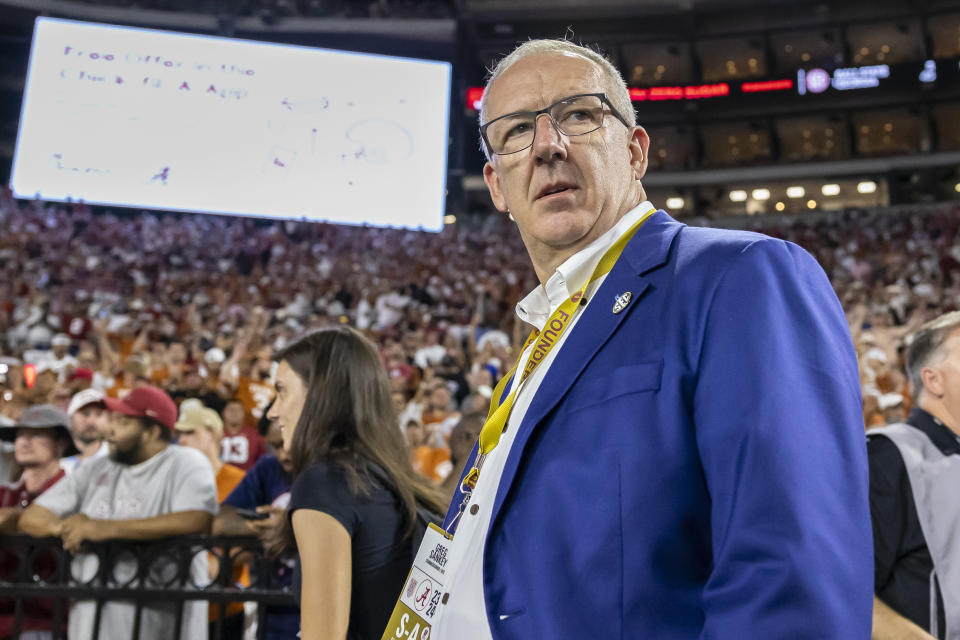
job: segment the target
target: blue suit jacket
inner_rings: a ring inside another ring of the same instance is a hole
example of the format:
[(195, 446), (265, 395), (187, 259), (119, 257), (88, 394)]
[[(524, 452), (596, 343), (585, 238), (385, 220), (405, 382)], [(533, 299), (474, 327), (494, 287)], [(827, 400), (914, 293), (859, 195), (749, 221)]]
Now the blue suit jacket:
[[(873, 582), (872, 538), (868, 499), (868, 474), (857, 362), (844, 313), (823, 271), (810, 255), (794, 244), (751, 233), (686, 227), (659, 211), (642, 226), (586, 308), (550, 368), (514, 439), (498, 489), (484, 553), (483, 582), (489, 624), (495, 639), (743, 639), (766, 638), (865, 640), (870, 637)], [(611, 312), (617, 295), (630, 291), (633, 299), (622, 313)], [(458, 492), (447, 516), (448, 523), (461, 499)]]

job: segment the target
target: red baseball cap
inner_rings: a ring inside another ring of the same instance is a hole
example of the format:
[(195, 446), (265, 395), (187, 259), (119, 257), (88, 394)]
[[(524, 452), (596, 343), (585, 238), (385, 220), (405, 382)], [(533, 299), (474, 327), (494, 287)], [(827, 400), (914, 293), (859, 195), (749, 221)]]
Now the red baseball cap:
[(172, 431), (175, 427), (178, 416), (177, 408), (174, 402), (166, 392), (154, 386), (142, 386), (133, 390), (123, 399), (103, 398), (109, 412), (115, 412), (134, 417), (148, 417), (154, 419)]
[(87, 368), (76, 368), (68, 377), (68, 382), (77, 379), (83, 379), (87, 380), (92, 381), (94, 377), (94, 373), (91, 369)]

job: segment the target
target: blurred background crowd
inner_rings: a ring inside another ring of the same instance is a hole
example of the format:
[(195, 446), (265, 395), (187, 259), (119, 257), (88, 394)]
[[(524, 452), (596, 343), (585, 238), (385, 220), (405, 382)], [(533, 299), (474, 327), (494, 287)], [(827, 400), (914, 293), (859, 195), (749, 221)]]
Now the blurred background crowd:
[[(66, 409), (75, 393), (89, 388), (118, 399), (149, 383), (165, 389), (178, 403), (192, 397), (221, 415), (224, 425), (223, 461), (248, 469), (267, 448), (258, 439), (267, 434), (265, 423), (256, 431), (274, 394), (271, 379), (274, 352), (310, 329), (348, 323), (373, 339), (391, 376), (395, 405), (416, 469), (439, 485), (452, 473), (465, 452), (450, 451), (451, 434), (462, 416), (485, 411), (494, 384), (513, 363), (518, 342), (527, 335), (514, 313), (514, 305), (536, 282), (516, 232), (506, 217), (488, 217), (447, 227), (442, 233), (251, 220), (215, 216), (94, 211), (82, 204), (62, 205), (16, 200), (5, 191), (0, 204), (0, 224), (7, 231), (0, 238), (0, 416), (16, 421), (29, 405), (50, 403)], [(923, 322), (955, 308), (960, 295), (960, 206), (947, 206), (849, 212), (811, 221), (767, 218), (754, 224), (758, 231), (798, 243), (812, 253), (827, 272), (848, 315), (861, 366), (865, 426), (904, 419), (911, 402), (902, 363), (904, 337)], [(250, 444), (231, 448), (230, 438), (250, 436)]]

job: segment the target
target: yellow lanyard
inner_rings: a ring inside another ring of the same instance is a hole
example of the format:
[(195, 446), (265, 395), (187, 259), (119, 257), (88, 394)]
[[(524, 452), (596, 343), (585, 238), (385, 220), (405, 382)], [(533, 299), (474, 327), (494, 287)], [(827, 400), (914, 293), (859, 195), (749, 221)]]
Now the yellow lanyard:
[(461, 491), (469, 496), (475, 487), (485, 457), (497, 446), (509, 418), (519, 388), (535, 369), (544, 360), (568, 327), (589, 285), (609, 272), (619, 258), (627, 244), (640, 227), (656, 209), (652, 209), (645, 213), (606, 251), (586, 283), (557, 308), (546, 322), (542, 333), (536, 329), (531, 332), (520, 352), (520, 358), (530, 345), (537, 342), (526, 362), (518, 380), (506, 400), (499, 402), (508, 381), (514, 376), (520, 363), (520, 359), (508, 373), (504, 375), (494, 390), (487, 418), (479, 436), (478, 452), (470, 471), (463, 479)]

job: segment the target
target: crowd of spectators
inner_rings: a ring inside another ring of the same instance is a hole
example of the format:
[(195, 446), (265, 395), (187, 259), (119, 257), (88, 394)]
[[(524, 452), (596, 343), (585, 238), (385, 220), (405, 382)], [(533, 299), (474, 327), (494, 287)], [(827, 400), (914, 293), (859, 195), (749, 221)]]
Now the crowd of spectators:
[[(74, 447), (56, 441), (56, 432), (43, 431), (48, 441), (18, 449), (0, 441), (0, 482), (10, 482), (2, 526), (15, 529), (16, 513), (86, 457), (104, 456), (105, 407), (141, 388), (161, 389), (178, 404), (179, 419), (159, 436), (199, 450), (210, 465), (224, 510), (212, 526), (214, 532), (269, 537), (289, 500), (289, 461), (264, 415), (273, 397), (274, 353), (310, 329), (349, 323), (374, 341), (390, 376), (395, 408), (415, 469), (449, 494), (481, 425), (494, 384), (510, 367), (526, 331), (514, 314), (514, 303), (537, 283), (526, 254), (509, 219), (492, 215), (460, 222), (439, 233), (197, 215), (95, 211), (80, 202), (66, 205), (16, 200), (5, 190), (0, 199), (0, 363), (0, 425), (28, 422), (39, 404), (48, 412), (64, 411), (58, 424), (71, 429)], [(847, 313), (860, 362), (866, 427), (904, 420), (912, 401), (903, 369), (904, 338), (925, 321), (957, 308), (960, 292), (960, 207), (946, 205), (922, 210), (854, 211), (816, 219), (769, 217), (755, 223), (756, 231), (796, 242), (812, 253), (827, 272)], [(296, 614), (278, 609), (275, 628), (289, 631)], [(238, 515), (260, 508), (263, 521)], [(73, 455), (55, 468), (54, 453)], [(4, 439), (19, 441), (18, 429)]]
[(827, 273), (846, 312), (859, 358), (866, 427), (902, 421), (912, 405), (912, 397), (904, 371), (905, 341), (921, 325), (944, 313), (957, 310), (960, 299), (960, 208), (956, 204), (933, 207), (872, 211), (853, 211), (821, 219), (814, 223), (794, 222), (777, 224), (761, 223), (755, 230), (797, 243), (813, 254)]
[[(177, 402), (194, 397), (223, 417), (221, 460), (247, 471), (267, 449), (254, 428), (274, 394), (270, 382), (273, 353), (309, 329), (345, 322), (363, 331), (377, 343), (393, 383), (394, 401), (418, 471), (440, 483), (450, 472), (448, 437), (462, 415), (484, 411), (494, 383), (512, 363), (513, 346), (526, 334), (513, 312), (514, 303), (537, 282), (516, 233), (500, 215), (450, 226), (438, 233), (196, 215), (94, 212), (84, 204), (60, 205), (15, 200), (6, 192), (0, 200), (0, 222), (6, 231), (0, 239), (0, 414), (16, 420), (25, 407), (48, 402), (66, 409), (71, 396), (88, 387), (118, 399), (144, 383), (163, 387)], [(947, 206), (927, 211), (849, 212), (813, 221), (771, 217), (756, 225), (760, 232), (794, 241), (813, 253), (828, 274), (847, 312), (861, 363), (866, 423), (877, 424), (906, 412), (910, 403), (901, 361), (903, 337), (922, 322), (954, 308), (960, 294), (960, 209)], [(26, 364), (35, 364), (32, 385), (23, 380)]]

